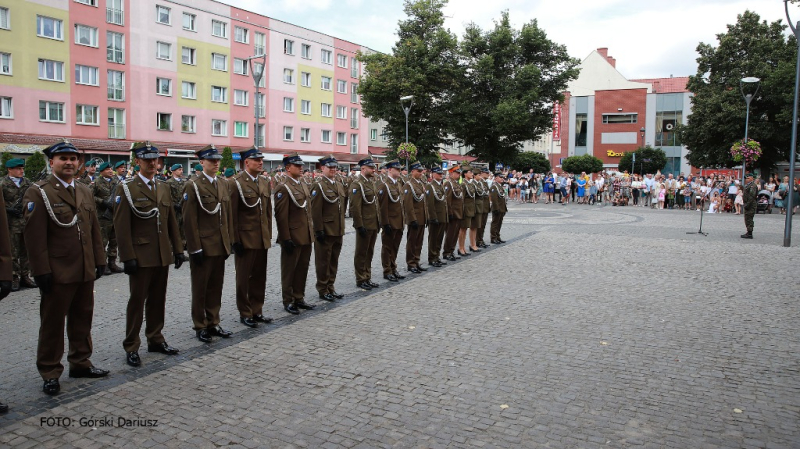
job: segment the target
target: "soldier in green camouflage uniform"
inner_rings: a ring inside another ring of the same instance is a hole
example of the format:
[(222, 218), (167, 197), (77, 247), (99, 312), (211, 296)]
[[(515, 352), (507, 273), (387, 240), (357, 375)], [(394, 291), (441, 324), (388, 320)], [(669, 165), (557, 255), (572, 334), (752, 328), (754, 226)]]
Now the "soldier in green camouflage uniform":
[(85, 163), (85, 170), (81, 176), (76, 180), (91, 188), (91, 187), (96, 177), (97, 162), (95, 160), (91, 160)]
[(105, 269), (105, 275), (109, 275), (113, 273), (120, 273), (124, 271), (115, 263), (117, 256), (117, 245), (116, 236), (114, 231), (113, 218), (114, 193), (119, 180), (108, 163), (102, 163), (99, 168), (99, 175), (95, 179), (92, 190), (97, 207), (97, 211), (103, 243), (103, 246), (106, 251), (108, 262)]
[(180, 164), (174, 164), (171, 168), (172, 176), (166, 182), (169, 186), (173, 205), (179, 225), (181, 238), (185, 248), (186, 241), (185, 234), (183, 227), (182, 202), (182, 194), (185, 181), (182, 176), (183, 174), (183, 166)]
[(744, 208), (744, 218), (747, 231), (745, 234), (741, 235), (741, 238), (752, 239), (753, 237), (754, 219), (757, 209), (757, 201), (758, 187), (754, 181), (754, 176), (752, 173), (748, 173), (745, 178), (745, 182), (743, 194)]
[(18, 291), (20, 287), (35, 288), (37, 284), (29, 277), (29, 266), (27, 252), (23, 236), (24, 222), (22, 208), (22, 197), (27, 189), (33, 183), (24, 176), (24, 159), (15, 159), (7, 160), (6, 165), (9, 174), (2, 179), (2, 190), (5, 203), (12, 249), (13, 272), (12, 285), (12, 291)]

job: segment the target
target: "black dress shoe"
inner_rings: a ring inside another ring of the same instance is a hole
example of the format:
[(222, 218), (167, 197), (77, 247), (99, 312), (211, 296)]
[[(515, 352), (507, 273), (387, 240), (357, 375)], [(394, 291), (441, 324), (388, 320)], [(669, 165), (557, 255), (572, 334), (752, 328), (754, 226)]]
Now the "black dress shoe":
[(168, 355), (177, 355), (180, 351), (176, 348), (169, 346), (167, 342), (162, 342), (160, 343), (156, 343), (148, 344), (148, 352), (156, 352)]
[(496, 243), (505, 243), (507, 242), (501, 239), (499, 237), (496, 241)]
[(297, 308), (307, 310), (314, 310), (316, 306), (314, 305), (308, 304), (304, 302), (301, 302), (296, 304)]
[(43, 392), (49, 395), (55, 395), (59, 393), (60, 389), (60, 384), (58, 379), (48, 379), (44, 381), (43, 388)]
[(417, 266), (416, 268), (421, 272), (428, 271), (428, 269), (421, 266)]
[(459, 249), (459, 251), (457, 251), (458, 255), (462, 257), (470, 256), (472, 254), (465, 252), (466, 253), (462, 253)]
[(454, 254), (450, 254), (446, 256), (444, 256), (444, 259), (454, 262), (457, 260), (457, 259)]
[(335, 302), (335, 299), (333, 295), (329, 293), (324, 293), (326, 294), (321, 294), (320, 293), (319, 298), (330, 302)]
[(394, 271), (393, 274), (397, 279), (401, 280), (406, 278), (406, 276), (402, 275), (401, 275), (396, 271)]
[(259, 326), (258, 325), (253, 318), (247, 317), (240, 317), (240, 322), (246, 326), (250, 327), (251, 328), (256, 328)]
[(407, 267), (407, 271), (417, 274), (421, 273), (421, 271), (416, 267)]
[(266, 317), (262, 314), (258, 314), (253, 316), (253, 320), (257, 322), (259, 322), (267, 324), (271, 323), (274, 319), (270, 317)]
[(284, 310), (289, 313), (294, 315), (298, 315), (300, 313), (297, 307), (294, 304), (284, 305)]
[(329, 293), (335, 298), (338, 299), (342, 299), (344, 296), (344, 294), (340, 294), (334, 291)]
[(479, 248), (470, 248), (470, 251), (473, 252), (480, 252), (483, 251)]
[(0, 402), (0, 414), (4, 414), (8, 412), (9, 408), (7, 404)]
[(493, 244), (497, 244), (498, 242), (495, 240), (493, 238), (490, 242)]
[(126, 355), (126, 360), (127, 364), (134, 367), (138, 367), (141, 365), (141, 361), (139, 356), (137, 352), (133, 351), (131, 352), (127, 352)]
[(231, 337), (233, 333), (229, 331), (222, 329), (219, 325), (215, 325), (208, 329), (208, 330), (211, 335), (215, 335), (223, 338), (227, 338)]
[(388, 280), (391, 282), (398, 282), (398, 278), (396, 277), (392, 274), (385, 274), (384, 277), (384, 279)]
[(207, 329), (201, 329), (196, 331), (197, 338), (202, 342), (207, 343), (213, 342), (210, 334)]
[(85, 369), (71, 369), (69, 373), (69, 377), (74, 378), (99, 378), (107, 376), (109, 373), (109, 371), (92, 366)]
[(431, 261), (433, 262), (429, 262), (429, 266), (436, 267), (438, 267), (436, 268), (443, 266), (437, 261)]
[(368, 282), (364, 281), (366, 282), (357, 283), (356, 285), (357, 287), (367, 291), (372, 290), (372, 287)]
[(375, 283), (370, 280), (365, 282), (370, 285), (372, 288), (376, 288), (380, 286), (380, 284)]
[(448, 263), (443, 260), (437, 259), (437, 262), (441, 265), (448, 265), (446, 264)]

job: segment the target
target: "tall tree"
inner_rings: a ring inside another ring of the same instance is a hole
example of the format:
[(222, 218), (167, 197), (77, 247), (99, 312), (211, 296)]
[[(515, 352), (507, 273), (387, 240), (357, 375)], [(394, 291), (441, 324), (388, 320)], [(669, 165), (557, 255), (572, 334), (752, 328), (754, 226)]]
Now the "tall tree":
[(546, 173), (550, 171), (551, 166), (548, 158), (544, 154), (532, 151), (525, 152), (519, 152), (516, 157), (512, 166), (513, 168), (527, 173), (532, 168), (535, 173)]
[(450, 112), (451, 98), (460, 73), (457, 55), (457, 37), (444, 27), (443, 7), (447, 4), (447, 0), (405, 0), (404, 10), (408, 18), (399, 22), (398, 33), (399, 39), (393, 48), (392, 54), (372, 53), (360, 53), (358, 58), (365, 63), (365, 75), (360, 81), (359, 89), (364, 114), (374, 120), (386, 120), (386, 131), (390, 146), (396, 149), (399, 144), (405, 141), (406, 118), (399, 98), (410, 95), (414, 97), (408, 120), (410, 142), (418, 147), (418, 159), (425, 163), (430, 163), (437, 159), (439, 145), (450, 142), (449, 132), (452, 119)]
[[(620, 161), (618, 167), (620, 171), (628, 170), (629, 172), (643, 175), (649, 173), (654, 174), (659, 171), (664, 169), (667, 163), (666, 153), (661, 148), (657, 148), (647, 145), (648, 146), (638, 148), (635, 152), (625, 152)], [(634, 153), (636, 157), (636, 163), (633, 168), (633, 157)]]
[(553, 103), (562, 100), (568, 82), (578, 77), (579, 60), (569, 57), (566, 47), (550, 40), (534, 19), (518, 30), (511, 27), (508, 11), (504, 11), (492, 30), (484, 31), (474, 23), (467, 26), (459, 48), (465, 75), (454, 101), (453, 109), (458, 117), (453, 121), (455, 137), (473, 148), (468, 154), (490, 163), (514, 161), (525, 140), (533, 140), (551, 129), (553, 118)]
[(572, 156), (564, 159), (561, 166), (563, 172), (577, 174), (584, 172), (588, 174), (601, 172), (603, 169), (603, 161), (596, 157), (588, 154), (580, 156)]
[[(745, 137), (746, 104), (740, 89), (740, 80), (745, 77), (761, 78), (759, 91), (751, 101), (748, 137), (761, 143), (763, 155), (755, 164), (759, 168), (768, 170), (778, 162), (788, 160), (791, 137), (791, 120), (797, 45), (794, 36), (787, 37), (784, 25), (779, 21), (768, 23), (760, 20), (759, 15), (749, 10), (738, 16), (737, 24), (728, 25), (728, 32), (717, 34), (718, 46), (700, 43), (696, 49), (699, 54), (697, 74), (689, 78), (688, 88), (694, 95), (692, 99), (693, 107), (686, 126), (680, 128), (681, 139), (688, 148), (687, 160), (695, 167), (735, 166), (740, 164), (733, 161), (729, 151), (732, 143)], [(745, 84), (745, 93), (753, 93), (755, 86)]]

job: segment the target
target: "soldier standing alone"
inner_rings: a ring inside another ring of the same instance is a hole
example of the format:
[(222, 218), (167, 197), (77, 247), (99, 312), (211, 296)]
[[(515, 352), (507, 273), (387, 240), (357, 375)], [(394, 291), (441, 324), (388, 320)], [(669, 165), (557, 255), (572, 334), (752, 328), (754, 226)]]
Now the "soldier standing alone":
[(504, 189), (502, 184), (503, 176), (501, 172), (494, 173), (495, 179), (490, 188), (492, 219), (490, 231), (490, 238), (491, 243), (506, 243), (500, 238), (500, 234), (503, 218), (507, 210), (506, 198)]
[(757, 209), (757, 199), (758, 187), (754, 181), (754, 176), (752, 173), (748, 173), (745, 178), (745, 182), (743, 195), (744, 209), (744, 219), (747, 232), (740, 237), (742, 238), (749, 239), (753, 238), (754, 219)]
[(318, 177), (312, 189), (311, 207), (315, 236), (314, 250), (317, 281), (316, 286), (320, 298), (332, 302), (345, 296), (337, 293), (334, 286), (338, 270), (338, 262), (342, 247), (343, 237), (345, 230), (345, 191), (342, 182), (337, 179), (338, 163), (334, 156), (330, 155), (319, 159), (322, 170), (322, 176)]
[(2, 195), (6, 205), (5, 209), (11, 241), (13, 269), (12, 291), (18, 291), (20, 287), (35, 288), (37, 284), (29, 277), (29, 262), (23, 234), (24, 227), (23, 210), (23, 195), (31, 185), (31, 181), (24, 177), (24, 159), (10, 159), (5, 163), (9, 173), (2, 181)]

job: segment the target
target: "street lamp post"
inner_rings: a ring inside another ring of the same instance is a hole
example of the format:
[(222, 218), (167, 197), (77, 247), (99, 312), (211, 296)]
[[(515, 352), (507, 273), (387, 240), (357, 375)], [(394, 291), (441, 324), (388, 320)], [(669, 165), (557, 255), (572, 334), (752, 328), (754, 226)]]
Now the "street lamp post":
[[(745, 77), (740, 80), (740, 90), (746, 103), (747, 108), (746, 117), (746, 121), (744, 142), (746, 144), (748, 140), (749, 120), (750, 105), (753, 98), (760, 88), (760, 79), (755, 77)], [(750, 84), (756, 83), (756, 88), (754, 94), (744, 94), (744, 84)], [(742, 171), (741, 186), (744, 187), (745, 174), (746, 168), (746, 162), (743, 157), (742, 164)]]
[[(411, 108), (413, 105), (413, 95), (407, 95), (409, 96), (404, 96), (400, 98), (401, 106), (403, 108), (405, 115), (405, 142), (408, 143), (409, 136), (408, 125), (409, 115)], [(408, 170), (408, 158), (406, 158), (406, 170)], [(408, 101), (408, 105), (406, 107), (406, 101)]]
[[(259, 142), (260, 132), (259, 121), (261, 110), (262, 109), (259, 104), (260, 96), (259, 91), (260, 83), (263, 77), (266, 66), (266, 52), (262, 55), (257, 55), (246, 58), (251, 68), (251, 73), (255, 83), (255, 97), (254, 102), (255, 118), (254, 143), (255, 148), (260, 148)], [(261, 65), (258, 69), (256, 65), (253, 61), (261, 58)]]
[[(798, 45), (794, 96), (792, 122), (791, 146), (790, 151), (790, 164), (789, 175), (790, 181), (787, 192), (788, 194), (783, 247), (791, 247), (791, 242), (792, 214), (794, 206), (793, 202), (795, 181), (795, 171), (797, 140), (798, 95), (798, 91), (800, 88), (800, 40), (798, 40)], [(784, 0), (787, 22), (797, 40), (800, 37), (800, 21), (794, 26), (789, 16), (788, 0)]]

